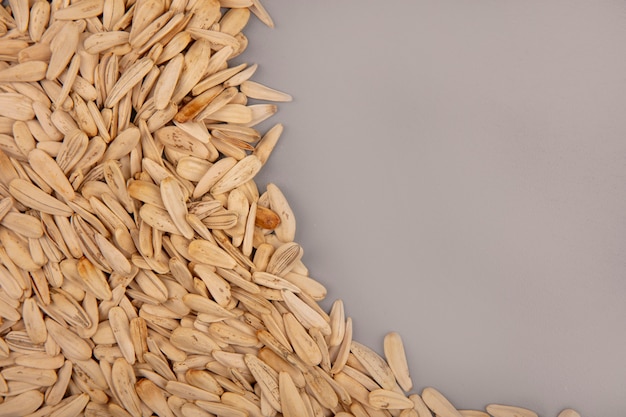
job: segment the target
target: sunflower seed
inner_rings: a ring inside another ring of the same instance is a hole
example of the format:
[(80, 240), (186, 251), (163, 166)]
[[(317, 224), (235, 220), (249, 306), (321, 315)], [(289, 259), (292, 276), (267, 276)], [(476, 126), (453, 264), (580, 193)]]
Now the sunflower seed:
[(48, 65), (47, 63), (40, 61), (33, 60), (14, 65), (0, 71), (0, 82), (24, 82), (39, 81), (45, 78)]
[(126, 410), (132, 417), (139, 417), (142, 415), (141, 406), (141, 402), (135, 390), (136, 377), (132, 367), (123, 357), (115, 360), (112, 366), (111, 377), (111, 388)]
[(144, 76), (148, 74), (155, 64), (150, 58), (146, 57), (136, 62), (126, 70), (112, 88), (108, 95), (104, 104), (106, 107), (111, 108), (121, 100), (136, 85), (142, 80)]
[(34, 390), (29, 390), (25, 392), (17, 395), (7, 400), (0, 404), (0, 415), (8, 417), (20, 417), (31, 413), (37, 410), (43, 402), (44, 396), (41, 392)]
[(536, 413), (530, 410), (524, 408), (512, 406), (496, 404), (490, 404), (485, 407), (487, 412), (494, 417), (539, 417)]
[(246, 354), (244, 357), (246, 364), (259, 385), (261, 391), (266, 397), (269, 403), (276, 411), (281, 412), (281, 405), (279, 385), (278, 377), (278, 373), (254, 355)]
[(92, 350), (88, 343), (82, 339), (73, 332), (67, 329), (50, 319), (46, 319), (45, 322), (48, 333), (52, 338), (61, 348), (65, 356), (70, 359), (79, 360), (88, 360), (91, 356)]
[(199, 331), (192, 329), (179, 327), (172, 332), (170, 341), (176, 347), (188, 353), (197, 354), (209, 354), (214, 350), (219, 349), (219, 347), (210, 337)]
[(478, 410), (465, 410), (461, 409), (457, 411), (459, 411), (463, 417), (490, 417), (488, 413)]
[(74, 212), (68, 206), (35, 186), (27, 180), (19, 179), (14, 179), (9, 185), (9, 191), (11, 196), (27, 207), (46, 213), (54, 215), (69, 216)]
[(104, 5), (104, 0), (82, 0), (71, 5), (71, 6), (55, 11), (54, 16), (55, 20), (79, 20), (98, 16), (102, 13)]
[(439, 391), (431, 387), (426, 387), (422, 392), (421, 397), (424, 403), (435, 413), (443, 417), (462, 417), (459, 411), (450, 403), (448, 399), (443, 396)]
[(580, 417), (580, 414), (575, 411), (576, 410), (570, 409), (564, 409), (559, 413), (558, 417)]
[(167, 403), (166, 398), (162, 390), (149, 380), (147, 379), (142, 379), (135, 384), (135, 389), (140, 399), (154, 412), (163, 417), (174, 417), (174, 416)]
[(412, 382), (409, 373), (409, 369), (402, 340), (399, 334), (395, 332), (389, 332), (384, 339), (384, 352), (388, 363), (397, 381), (404, 391), (410, 391), (412, 388)]

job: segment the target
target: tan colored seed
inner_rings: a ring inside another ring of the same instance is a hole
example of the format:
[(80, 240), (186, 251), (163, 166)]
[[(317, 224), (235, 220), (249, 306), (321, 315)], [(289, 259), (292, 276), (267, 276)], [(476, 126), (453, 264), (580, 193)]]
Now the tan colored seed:
[(386, 409), (410, 409), (414, 407), (414, 403), (403, 394), (394, 391), (382, 389), (378, 389), (370, 392), (368, 395), (369, 404), (375, 408)]
[(539, 417), (536, 413), (530, 410), (524, 408), (512, 406), (497, 404), (490, 404), (486, 406), (486, 410), (491, 416), (496, 417)]
[(292, 97), (288, 94), (279, 91), (268, 87), (256, 82), (247, 80), (240, 85), (240, 89), (247, 97), (263, 100), (273, 101), (280, 102), (287, 102), (292, 100)]
[(126, 410), (132, 417), (139, 417), (142, 415), (141, 408), (141, 402), (135, 390), (136, 377), (132, 367), (125, 359), (119, 358), (113, 363), (111, 373), (111, 388)]
[(88, 360), (91, 356), (92, 350), (88, 343), (70, 330), (65, 328), (54, 321), (50, 319), (46, 319), (45, 322), (47, 330), (54, 341), (59, 345), (66, 357), (77, 360)]
[(33, 298), (24, 299), (22, 314), (26, 330), (31, 340), (36, 344), (40, 344), (45, 342), (47, 338), (47, 332), (42, 312), (41, 311)]
[(580, 414), (574, 410), (572, 409), (564, 409), (559, 413), (558, 417), (580, 417)]
[(27, 207), (46, 213), (53, 215), (69, 216), (74, 212), (69, 206), (43, 191), (27, 180), (19, 179), (14, 179), (9, 185), (9, 191), (11, 196)]
[(438, 415), (445, 417), (462, 417), (459, 411), (451, 404), (449, 400), (442, 395), (439, 391), (431, 387), (426, 387), (422, 392), (421, 397), (423, 401), (428, 407), (431, 410)]
[(69, 182), (63, 171), (56, 161), (45, 152), (38, 149), (34, 149), (29, 152), (28, 157), (29, 162), (34, 171), (44, 178), (47, 184), (66, 200), (70, 201), (75, 198), (75, 193), (73, 188)]
[(400, 335), (396, 332), (389, 332), (384, 339), (384, 352), (388, 363), (396, 379), (403, 390), (409, 392), (412, 388), (412, 381), (409, 374), (409, 369), (403, 343)]
[(144, 76), (148, 74), (155, 64), (150, 58), (146, 57), (138, 61), (126, 70), (112, 88), (108, 95), (104, 104), (106, 107), (111, 108), (116, 104), (136, 85), (141, 82)]
[(281, 413), (281, 406), (279, 386), (278, 373), (254, 355), (246, 354), (244, 359), (250, 371), (255, 378), (260, 387), (261, 391), (265, 396), (272, 408)]
[(76, 20), (99, 16), (102, 13), (104, 5), (104, 0), (82, 0), (63, 9), (57, 10), (54, 14), (55, 19), (60, 20)]
[(189, 255), (191, 259), (197, 262), (224, 268), (231, 269), (235, 267), (237, 263), (228, 253), (215, 244), (205, 240), (193, 240), (189, 245)]
[(32, 100), (24, 95), (17, 93), (0, 93), (0, 115), (11, 119), (23, 121), (28, 121), (34, 118), (35, 114), (32, 105)]
[(164, 393), (161, 389), (148, 379), (142, 379), (135, 384), (136, 393), (139, 397), (150, 409), (161, 417), (175, 417), (168, 405)]
[(214, 350), (219, 349), (219, 346), (207, 335), (197, 330), (181, 327), (179, 327), (172, 332), (170, 340), (173, 345), (182, 350), (189, 353), (204, 354), (209, 354)]
[(71, 60), (77, 50), (80, 39), (80, 34), (84, 29), (84, 23), (73, 22), (62, 25), (57, 35), (52, 40), (50, 44), (51, 55), (46, 74), (47, 80), (56, 80), (65, 69)]
[(14, 65), (0, 71), (0, 82), (26, 82), (39, 81), (45, 78), (48, 65), (47, 63), (40, 61), (33, 60)]
[(17, 395), (7, 400), (0, 404), (0, 415), (8, 417), (22, 417), (35, 411), (40, 407), (44, 399), (44, 395), (40, 392), (33, 389)]
[(461, 409), (457, 411), (459, 411), (463, 417), (490, 417), (488, 413), (478, 410), (465, 410)]

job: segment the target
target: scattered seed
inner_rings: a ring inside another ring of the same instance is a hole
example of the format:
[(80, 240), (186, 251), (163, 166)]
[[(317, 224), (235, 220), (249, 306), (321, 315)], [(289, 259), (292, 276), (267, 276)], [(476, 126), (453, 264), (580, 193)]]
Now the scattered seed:
[[(401, 336), (391, 332), (384, 338), (384, 357), (353, 340), (352, 322), (339, 299), (328, 314), (317, 304), (328, 293), (302, 263), (303, 249), (296, 241), (295, 216), (283, 192), (272, 182), (261, 193), (254, 179), (274, 150), (284, 129), (280, 122), (263, 133), (256, 127), (278, 110), (274, 103), (248, 104), (248, 99), (273, 102), (291, 102), (292, 96), (251, 80), (259, 66), (231, 62), (246, 49), (248, 39), (242, 32), (253, 14), (270, 28), (275, 24), (259, 0), (78, 0), (72, 1), (10, 0), (0, 13), (0, 416), (167, 416), (284, 417), (329, 415), (348, 416), (450, 417), (487, 416), (483, 411), (458, 410), (434, 388), (425, 388), (421, 395), (404, 393), (413, 389)], [(492, 404), (485, 408), (492, 417), (538, 416), (524, 408)], [(567, 408), (558, 417), (580, 417)]]

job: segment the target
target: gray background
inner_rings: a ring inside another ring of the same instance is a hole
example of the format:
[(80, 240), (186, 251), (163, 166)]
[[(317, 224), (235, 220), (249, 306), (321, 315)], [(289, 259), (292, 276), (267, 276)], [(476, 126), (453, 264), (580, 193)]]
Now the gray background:
[(416, 391), (434, 385), (459, 408), (481, 408), (492, 402), (529, 407), (543, 416), (555, 416), (563, 407), (574, 407), (585, 417), (623, 417), (626, 413), (626, 122), (626, 1), (466, 1), (264, 0), (277, 25), (272, 31), (254, 20), (247, 31), (251, 46), (241, 59), (261, 65), (254, 79), (293, 94), (295, 99), (270, 120), (285, 124), (285, 132), (259, 182), (277, 182), (290, 201), (298, 220), (297, 240), (302, 244), (310, 274), (328, 287), (327, 308), (335, 298), (342, 298), (355, 325), (355, 338), (381, 352), (384, 333), (397, 330), (404, 338)]

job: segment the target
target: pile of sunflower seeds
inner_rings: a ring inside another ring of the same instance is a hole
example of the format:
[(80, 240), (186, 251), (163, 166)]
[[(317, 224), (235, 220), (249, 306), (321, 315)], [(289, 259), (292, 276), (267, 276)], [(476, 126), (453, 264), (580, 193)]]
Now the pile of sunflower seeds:
[[(253, 179), (267, 161), (283, 130), (279, 123), (262, 134), (254, 127), (276, 113), (276, 104), (248, 104), (248, 99), (272, 103), (292, 100), (289, 95), (251, 80), (257, 65), (228, 65), (247, 48), (248, 40), (242, 32), (252, 14), (272, 28), (272, 19), (258, 0), (8, 0), (8, 7), (0, 7), (0, 416), (67, 416), (256, 417), (266, 416), (443, 417), (537, 417), (534, 412), (514, 406), (488, 405), (486, 411), (458, 410), (440, 393), (431, 387), (414, 394), (401, 336), (391, 332), (384, 339), (384, 357), (352, 339), (352, 322), (338, 299), (328, 314), (318, 306), (327, 290), (310, 276), (301, 260), (304, 251), (295, 240), (295, 216), (279, 187), (270, 183), (262, 193)], [(579, 417), (574, 410), (564, 410), (559, 417)]]

